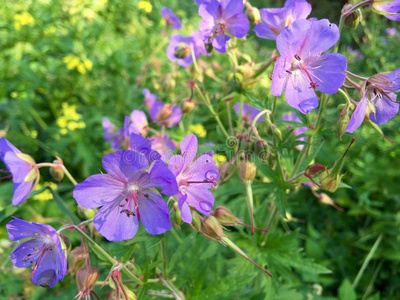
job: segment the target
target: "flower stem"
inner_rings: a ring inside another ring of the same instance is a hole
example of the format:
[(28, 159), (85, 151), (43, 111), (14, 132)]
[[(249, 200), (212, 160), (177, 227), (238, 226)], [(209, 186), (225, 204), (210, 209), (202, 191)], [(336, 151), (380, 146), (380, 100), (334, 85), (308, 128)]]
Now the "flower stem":
[(365, 270), (373, 256), (378, 248), (383, 236), (381, 233), (370, 250), (363, 263), (352, 285), (352, 286), (354, 290), (357, 286)]
[(251, 181), (246, 181), (245, 185), (246, 187), (246, 194), (247, 192), (246, 202), (248, 209), (251, 223), (251, 227), (252, 229), (251, 234), (254, 235), (254, 221), (253, 202), (253, 198), (252, 185)]
[(167, 273), (167, 252), (166, 245), (165, 236), (163, 236), (160, 243), (161, 253), (162, 262), (163, 264), (162, 275), (164, 278), (168, 278)]
[[(71, 225), (90, 245), (113, 265), (115, 265), (119, 263), (117, 260), (112, 257), (100, 246), (98, 244), (76, 225)], [(144, 284), (143, 283), (140, 279), (133, 274), (126, 266), (122, 266), (122, 271), (131, 279), (136, 283), (140, 285)]]
[(61, 166), (65, 174), (72, 183), (76, 186), (78, 184), (77, 182), (70, 173), (64, 165)]
[(351, 72), (347, 70), (345, 70), (345, 74), (346, 73), (351, 76), (357, 79), (365, 81), (369, 79), (366, 77), (360, 76)]

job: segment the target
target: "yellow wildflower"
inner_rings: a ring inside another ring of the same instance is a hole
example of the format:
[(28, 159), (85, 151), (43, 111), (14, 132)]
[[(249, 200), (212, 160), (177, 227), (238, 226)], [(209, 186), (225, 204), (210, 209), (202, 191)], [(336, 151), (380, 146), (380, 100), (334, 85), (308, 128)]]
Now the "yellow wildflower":
[(146, 1), (140, 1), (138, 5), (139, 9), (141, 9), (145, 11), (146, 13), (150, 13), (152, 10), (152, 6), (150, 2)]
[(12, 98), (17, 98), (19, 94), (17, 93), (19, 92), (14, 91), (12, 92), (10, 93), (12, 94), (10, 94)]
[(24, 12), (20, 14), (16, 14), (14, 17), (14, 26), (16, 30), (20, 30), (23, 26), (26, 26), (33, 27), (35, 23), (35, 20), (33, 16), (28, 12)]
[[(34, 200), (43, 201), (47, 201), (53, 199), (53, 196), (49, 190), (50, 189), (45, 189), (40, 193), (34, 196), (33, 197)], [(43, 185), (39, 184), (36, 186), (35, 190), (39, 190), (43, 188), (44, 187), (49, 187), (54, 190), (57, 190), (57, 186), (55, 183), (51, 182), (44, 182)]]
[(207, 132), (206, 131), (203, 125), (199, 124), (193, 124), (189, 126), (189, 131), (194, 134), (202, 138), (206, 137)]
[(222, 163), (227, 161), (227, 157), (226, 156), (221, 154), (216, 154), (216, 152), (213, 156), (213, 160), (215, 161), (217, 166), (218, 166)]

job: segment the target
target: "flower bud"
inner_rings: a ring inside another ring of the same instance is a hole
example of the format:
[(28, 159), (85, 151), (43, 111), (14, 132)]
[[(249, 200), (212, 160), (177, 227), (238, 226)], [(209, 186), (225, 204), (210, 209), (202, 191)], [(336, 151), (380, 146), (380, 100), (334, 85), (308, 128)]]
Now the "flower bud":
[(99, 272), (96, 267), (90, 266), (86, 266), (84, 267), (79, 269), (76, 274), (76, 280), (79, 292), (78, 293), (77, 298), (80, 299), (90, 297), (91, 292), (97, 281), (99, 276)]
[(217, 218), (211, 215), (203, 219), (201, 225), (201, 233), (210, 238), (217, 241), (221, 240), (221, 238), (225, 236), (221, 225), (217, 219)]
[(270, 126), (269, 126), (274, 135), (278, 137), (281, 141), (282, 139), (282, 133), (278, 127), (274, 124), (271, 123)]
[[(357, 28), (359, 24), (362, 19), (362, 14), (360, 9), (357, 9), (352, 13), (345, 17), (345, 18), (344, 22), (346, 26), (353, 28)], [(352, 6), (349, 4), (348, 4), (348, 5)]]
[(237, 224), (238, 219), (230, 210), (223, 206), (218, 206), (214, 211), (212, 215), (218, 220), (221, 225), (226, 226), (233, 226)]
[(195, 210), (191, 210), (192, 216), (192, 221), (191, 225), (193, 229), (199, 232), (201, 231), (201, 219), (199, 215)]
[(184, 99), (181, 103), (181, 106), (180, 104), (183, 113), (187, 113), (191, 112), (194, 108), (195, 106), (195, 102), (190, 98), (186, 98), (188, 99)]
[(85, 246), (82, 244), (81, 246), (72, 250), (67, 257), (68, 267), (68, 272), (74, 274), (79, 269), (84, 266), (86, 260), (87, 254), (86, 249), (85, 251)]
[(188, 57), (191, 53), (190, 52), (190, 46), (188, 44), (184, 43), (180, 43), (176, 48), (174, 54), (175, 57), (179, 59), (184, 59)]
[(251, 6), (247, 1), (246, 4), (246, 15), (250, 22), (256, 25), (257, 24), (260, 22), (261, 18), (259, 10), (255, 7)]
[(172, 110), (170, 106), (169, 105), (165, 105), (160, 111), (157, 116), (157, 120), (162, 122), (163, 121), (164, 121), (170, 117), (172, 113)]
[(255, 164), (253, 162), (245, 160), (244, 160), (240, 162), (238, 166), (238, 170), (240, 179), (245, 182), (248, 181), (253, 181), (256, 175), (257, 168)]
[(349, 149), (356, 139), (354, 137), (349, 144), (345, 152), (338, 161), (336, 161), (331, 169), (326, 169), (321, 173), (319, 177), (320, 183), (321, 188), (330, 192), (335, 192), (340, 184), (341, 180), (344, 175), (340, 175), (340, 173), (345, 161), (345, 158)]
[(233, 176), (235, 169), (235, 165), (228, 161), (227, 162), (223, 162), (219, 167), (219, 179), (221, 183), (225, 183)]
[(176, 224), (180, 226), (182, 223), (181, 210), (180, 212), (179, 206), (177, 202), (175, 202), (173, 206), (174, 210), (173, 209), (174, 217)]
[(318, 173), (327, 168), (324, 165), (316, 163), (316, 164), (311, 165), (306, 169), (305, 174), (309, 175), (310, 176), (314, 176), (318, 175)]
[(56, 181), (61, 182), (64, 177), (64, 172), (62, 167), (63, 163), (61, 159), (57, 158), (59, 159), (53, 161), (53, 165), (50, 169), (50, 173), (51, 175)]

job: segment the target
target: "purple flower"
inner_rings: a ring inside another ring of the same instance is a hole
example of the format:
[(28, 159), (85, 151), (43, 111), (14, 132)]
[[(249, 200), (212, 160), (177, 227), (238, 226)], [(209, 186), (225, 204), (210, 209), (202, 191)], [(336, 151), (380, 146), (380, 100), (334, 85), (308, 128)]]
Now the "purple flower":
[(154, 105), (151, 108), (149, 113), (152, 120), (156, 123), (161, 126), (172, 127), (176, 125), (180, 122), (182, 115), (182, 111), (180, 107), (178, 106), (167, 105), (163, 102), (155, 101)]
[(304, 0), (287, 0), (283, 8), (266, 8), (260, 9), (261, 21), (254, 27), (254, 31), (258, 37), (266, 39), (275, 40), (276, 38), (284, 28), (291, 25), (295, 21), (301, 19), (306, 19), (311, 12), (312, 8), (308, 2)]
[[(242, 114), (242, 121), (245, 123), (250, 124), (253, 120), (261, 111), (245, 103), (243, 103)], [(240, 104), (239, 102), (234, 105), (234, 109), (239, 116), (240, 113)], [(263, 117), (257, 120), (257, 124), (258, 123), (262, 121)]]
[(167, 49), (167, 55), (170, 61), (177, 61), (180, 66), (186, 67), (193, 62), (193, 57), (191, 52), (193, 48), (194, 55), (196, 59), (198, 58), (200, 53), (204, 55), (208, 55), (203, 40), (200, 35), (198, 31), (193, 31), (192, 36), (183, 36), (179, 34), (174, 34), (176, 35), (171, 36), (169, 45)]
[(162, 17), (165, 19), (166, 23), (174, 29), (180, 29), (182, 26), (180, 20), (170, 9), (166, 7), (162, 7), (161, 12)]
[(374, 11), (385, 16), (387, 18), (393, 21), (400, 21), (400, 0), (391, 0), (393, 1), (387, 0), (374, 0), (372, 4), (372, 7)]
[(397, 33), (398, 32), (396, 28), (388, 28), (384, 31), (388, 34), (387, 35), (391, 36), (395, 36)]
[(101, 207), (95, 216), (93, 223), (98, 232), (110, 241), (119, 241), (133, 238), (137, 231), (140, 220), (148, 233), (155, 235), (163, 233), (171, 228), (168, 205), (161, 196), (154, 188), (159, 188), (162, 194), (171, 196), (176, 194), (178, 190), (175, 177), (162, 160), (155, 160), (148, 169), (149, 160), (143, 155), (133, 150), (119, 150), (119, 151), (105, 155), (102, 162), (104, 169), (109, 173), (93, 175), (77, 185), (74, 190), (73, 197), (84, 208), (96, 208)]
[[(288, 112), (290, 113), (284, 114), (282, 119), (285, 121), (288, 121), (300, 123), (302, 124), (303, 122), (297, 117), (296, 113)], [(308, 131), (308, 128), (304, 126), (302, 127), (296, 127), (293, 132), (295, 136), (298, 136), (302, 134), (307, 131)], [(300, 141), (305, 141), (306, 139), (306, 137), (301, 137), (296, 140)], [(300, 150), (305, 146), (303, 145), (297, 145), (296, 148)], [(289, 128), (292, 126), (288, 126)]]
[(196, 159), (198, 144), (196, 136), (192, 134), (189, 134), (183, 139), (180, 145), (182, 155), (175, 155), (171, 157), (169, 167), (172, 173), (176, 176), (176, 180), (178, 184), (179, 190), (177, 197), (179, 207), (181, 211), (182, 220), (187, 223), (191, 223), (192, 219), (191, 211), (189, 205), (204, 215), (209, 215), (214, 204), (214, 195), (208, 190), (216, 185), (216, 180), (218, 179), (219, 175), (218, 169), (212, 157), (206, 154), (202, 154)]
[(129, 133), (139, 134), (145, 136), (147, 135), (148, 131), (148, 123), (146, 115), (143, 111), (137, 110), (133, 110), (130, 115), (130, 119), (131, 123), (129, 126)]
[(106, 142), (112, 141), (111, 142), (111, 147), (115, 149), (117, 149), (120, 147), (124, 140), (124, 129), (118, 129), (108, 118), (104, 117), (103, 117), (102, 121), (102, 125), (104, 130), (104, 138)]
[(5, 138), (0, 138), (0, 158), (5, 164), (7, 168), (12, 174), (12, 179), (14, 184), (13, 189), (13, 193), (12, 204), (15, 206), (20, 204), (24, 202), (27, 198), (36, 185), (39, 179), (39, 172), (35, 162), (33, 158), (26, 154), (21, 153), (21, 151), (14, 146)]
[(14, 251), (9, 255), (12, 262), (16, 267), (21, 268), (27, 267), (33, 264), (34, 265), (30, 276), (33, 283), (43, 287), (53, 288), (59, 280), (63, 280), (67, 269), (67, 262), (57, 231), (52, 227), (48, 225), (28, 222), (14, 217), (15, 218), (6, 225), (10, 241), (18, 241), (27, 238), (31, 238), (19, 244)]
[(146, 157), (150, 162), (157, 160), (158, 160), (162, 157), (161, 156), (158, 152), (153, 149), (152, 148), (152, 144), (150, 140), (139, 135), (135, 134), (131, 134), (129, 140), (129, 149), (139, 153)]
[(150, 138), (151, 144), (152, 149), (156, 151), (161, 155), (161, 160), (165, 162), (168, 162), (171, 156), (172, 150), (173, 152), (176, 148), (174, 141), (171, 140), (168, 135), (164, 134), (158, 134), (154, 135)]
[(156, 95), (152, 94), (149, 90), (150, 89), (144, 89), (143, 92), (143, 94), (145, 98), (145, 103), (148, 108), (151, 108), (154, 104), (156, 101)]
[(230, 38), (229, 34), (238, 38), (244, 38), (249, 29), (249, 22), (246, 16), (243, 12), (243, 0), (221, 0), (221, 2), (214, 0), (209, 0), (207, 1), (203, 1), (199, 8), (199, 15), (203, 18), (199, 25), (200, 31), (206, 43), (212, 43), (213, 47), (219, 52), (223, 53), (226, 52), (226, 45)]
[(399, 109), (399, 103), (396, 102), (397, 96), (394, 92), (400, 92), (400, 67), (387, 75), (379, 74), (374, 75), (367, 80), (365, 90), (361, 99), (353, 113), (351, 118), (346, 128), (346, 132), (353, 133), (362, 123), (366, 115), (369, 114), (369, 119), (376, 124), (381, 125), (386, 123), (398, 113)]
[(337, 41), (339, 37), (339, 32), (338, 27), (327, 20), (323, 19), (318, 21), (298, 20), (293, 23), (291, 27), (286, 27), (277, 38), (277, 47), (281, 55), (275, 64), (272, 78), (271, 91), (274, 96), (280, 96), (285, 89), (285, 97), (289, 105), (303, 113), (307, 113), (319, 106), (318, 99), (315, 89), (327, 94), (334, 94), (344, 82), (346, 76), (344, 71), (346, 70), (347, 64), (346, 58), (342, 55), (336, 53), (320, 54), (331, 48)]

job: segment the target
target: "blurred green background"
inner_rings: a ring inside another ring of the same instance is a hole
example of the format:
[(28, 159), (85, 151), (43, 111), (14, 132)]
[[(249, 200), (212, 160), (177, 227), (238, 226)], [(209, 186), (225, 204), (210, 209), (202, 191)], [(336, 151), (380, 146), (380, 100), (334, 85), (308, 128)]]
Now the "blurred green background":
[[(111, 149), (103, 140), (102, 117), (107, 115), (117, 126), (122, 126), (123, 117), (135, 109), (145, 109), (142, 90), (147, 87), (168, 103), (185, 89), (190, 72), (167, 60), (165, 52), (171, 32), (160, 17), (161, 6), (168, 6), (181, 18), (183, 25), (182, 33), (189, 35), (198, 26), (197, 6), (192, 0), (149, 1), (123, 0), (4, 0), (0, 5), (0, 137), (5, 137), (22, 151), (34, 157), (37, 162), (52, 161), (57, 154), (79, 182), (101, 168), (101, 157)], [(286, 201), (288, 216), (279, 220), (276, 228), (267, 235), (250, 236), (247, 231), (233, 230), (229, 235), (257, 262), (263, 262), (275, 276), (270, 279), (222, 246), (200, 237), (184, 226), (179, 234), (182, 242), (171, 238), (167, 248), (171, 257), (170, 272), (176, 279), (176, 285), (185, 291), (189, 299), (398, 299), (400, 287), (399, 277), (400, 257), (399, 215), (400, 197), (400, 116), (381, 127), (385, 135), (394, 141), (394, 146), (365, 123), (356, 133), (357, 140), (346, 159), (344, 182), (352, 188), (342, 188), (330, 196), (344, 211), (319, 203), (307, 187), (299, 187)], [(1, 182), (0, 187), (0, 298), (9, 299), (72, 299), (76, 292), (75, 278), (68, 277), (53, 290), (37, 287), (30, 283), (28, 269), (14, 269), (8, 257), (11, 250), (4, 227), (11, 215), (37, 222), (46, 222), (58, 227), (65, 218), (50, 194), (45, 192), (29, 198), (26, 203), (15, 208), (11, 206), (12, 186), (11, 182)], [(366, 76), (400, 67), (400, 26), (364, 8), (362, 24), (357, 29), (345, 28), (341, 39), (339, 52), (347, 57), (350, 71)], [(335, 126), (338, 116), (337, 105), (345, 100), (338, 94), (333, 96), (323, 121), (325, 125), (320, 138), (325, 141), (315, 161), (330, 166), (344, 151), (351, 136), (345, 135), (341, 142), (336, 135)], [(113, 255), (128, 258), (132, 255), (142, 269), (157, 256), (158, 237), (148, 237), (142, 228), (137, 239), (127, 243), (102, 243)], [(201, 143), (214, 142), (223, 155), (227, 144), (216, 129), (217, 124), (205, 107), (199, 105), (190, 115), (183, 117), (183, 125), (167, 132), (179, 142), (191, 124), (202, 124), (207, 132)], [(205, 68), (204, 84), (211, 95), (225, 93), (227, 88), (220, 83), (228, 77), (230, 66), (226, 55), (214, 52), (211, 57), (202, 57), (200, 64)], [(226, 205), (238, 216), (247, 218), (244, 189), (236, 175), (231, 181), (215, 190), (216, 205)], [(274, 42), (259, 39), (250, 31), (246, 42), (240, 42), (240, 51), (248, 55), (252, 63), (261, 63), (267, 59), (275, 46)], [(341, 8), (346, 1), (309, 1), (313, 6), (311, 17), (326, 18), (338, 23)], [(261, 228), (268, 213), (268, 205), (272, 198), (269, 185), (258, 181), (254, 186), (257, 219)], [(269, 89), (271, 67), (251, 90), (259, 98), (272, 99)], [(72, 197), (72, 186), (65, 179), (56, 189), (72, 210), (76, 211), (76, 204)], [(279, 102), (277, 124), (285, 135), (287, 129), (279, 116), (291, 110), (283, 99)], [(369, 252), (378, 239), (379, 244), (358, 282), (353, 284)], [(284, 1), (253, 0), (251, 4), (259, 8), (282, 6)], [(283, 143), (279, 149), (288, 160), (298, 152)], [(40, 187), (48, 185), (55, 188), (48, 171), (44, 169)], [(104, 281), (109, 266), (93, 258), (92, 265), (98, 265)], [(225, 104), (217, 102), (214, 106), (226, 123)], [(96, 290), (103, 300), (107, 293), (98, 286)], [(388, 34), (386, 28), (397, 28), (397, 34)], [(78, 236), (72, 236), (73, 245), (79, 244)]]

